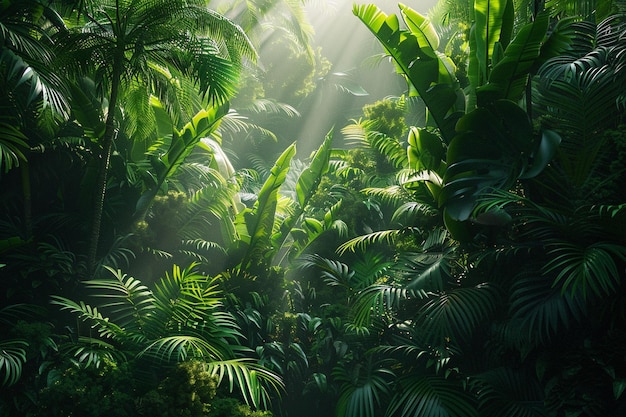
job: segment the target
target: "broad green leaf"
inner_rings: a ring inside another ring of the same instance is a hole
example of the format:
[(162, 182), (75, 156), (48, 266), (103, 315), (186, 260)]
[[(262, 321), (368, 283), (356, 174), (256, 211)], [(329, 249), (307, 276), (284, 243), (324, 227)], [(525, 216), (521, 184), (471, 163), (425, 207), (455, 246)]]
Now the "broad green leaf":
[[(447, 167), (444, 177), (444, 186), (439, 196), (439, 204), (444, 207), (451, 218), (457, 220), (467, 220), (471, 214), (478, 196), (493, 189), (507, 189), (513, 185), (516, 180), (527, 174), (537, 174), (550, 159), (555, 147), (551, 146), (553, 135), (547, 132), (546, 141), (536, 139), (526, 114), (519, 106), (508, 100), (499, 100), (488, 108), (478, 108), (462, 117), (457, 124), (458, 133), (450, 144), (447, 151)], [(538, 164), (535, 170), (534, 162)]]
[(440, 138), (435, 134), (425, 129), (411, 127), (409, 134), (407, 153), (409, 157), (409, 162), (412, 169), (418, 170), (431, 170), (437, 172), (440, 167), (445, 156), (445, 150)]
[(267, 255), (273, 253), (276, 248), (272, 248), (271, 239), (278, 200), (278, 191), (284, 182), (290, 167), (290, 162), (296, 152), (295, 142), (287, 148), (280, 156), (271, 170), (269, 176), (258, 194), (258, 198), (252, 210), (244, 210), (237, 216), (236, 223), (238, 231), (243, 243), (247, 243), (246, 252), (242, 259), (241, 266), (246, 267), (256, 260), (260, 260)]
[(399, 2), (399, 6), (404, 20), (407, 26), (412, 32), (414, 34), (422, 32), (433, 50), (437, 50), (439, 46), (439, 37), (429, 18), (420, 14), (411, 8)]
[(455, 77), (449, 73), (448, 66), (440, 57), (433, 48), (426, 34), (416, 25), (412, 25), (413, 32), (399, 29), (398, 18), (394, 15), (387, 15), (374, 5), (355, 5), (352, 12), (369, 28), (395, 62), (398, 72), (406, 77), (413, 94), (419, 95), (424, 102), (435, 125), (439, 127), (446, 142), (451, 140), (457, 116), (447, 118), (455, 109), (459, 92)]
[(484, 80), (487, 80), (489, 76), (489, 69), (495, 44), (499, 41), (505, 48), (508, 44), (513, 25), (513, 4), (512, 0), (475, 0), (474, 5), (474, 10), (475, 22), (474, 33), (476, 44), (476, 48), (473, 52), (477, 59)]
[(520, 176), (520, 179), (526, 179), (533, 178), (541, 173), (554, 157), (556, 154), (561, 142), (561, 136), (555, 132), (550, 130), (544, 130), (542, 133), (541, 139), (538, 147), (531, 156), (531, 161), (529, 165)]
[(301, 208), (305, 207), (310, 199), (316, 191), (322, 177), (328, 170), (328, 166), (333, 136), (331, 131), (326, 137), (324, 141), (313, 157), (310, 166), (302, 172), (297, 182), (296, 187), (298, 202)]
[[(504, 57), (493, 68), (490, 74), (488, 83), (477, 90), (479, 104), (503, 98), (518, 102), (524, 94), (530, 73), (540, 55), (541, 49), (548, 27), (549, 17), (548, 13), (540, 13), (535, 21), (523, 27), (504, 52)], [(485, 95), (489, 95), (489, 100), (483, 99)]]
[(300, 175), (296, 184), (296, 193), (298, 201), (298, 206), (293, 213), (288, 216), (282, 223), (272, 238), (273, 245), (277, 248), (283, 247), (282, 246), (296, 223), (302, 216), (310, 200), (316, 192), (323, 175), (328, 172), (331, 152), (333, 135), (331, 130), (326, 137), (319, 149), (314, 154), (310, 164)]

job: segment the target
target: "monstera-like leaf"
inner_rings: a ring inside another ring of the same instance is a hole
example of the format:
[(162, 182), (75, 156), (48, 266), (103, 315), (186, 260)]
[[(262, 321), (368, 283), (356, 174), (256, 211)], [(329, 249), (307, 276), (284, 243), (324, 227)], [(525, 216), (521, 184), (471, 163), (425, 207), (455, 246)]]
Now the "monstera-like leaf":
[(535, 135), (525, 112), (513, 102), (506, 100), (498, 100), (490, 108), (478, 108), (462, 117), (457, 126), (457, 133), (447, 150), (447, 168), (444, 178), (444, 187), (439, 196), (439, 204), (443, 206), (450, 217), (455, 220), (467, 220), (472, 213), (477, 198), (487, 191), (494, 189), (509, 189), (518, 179), (533, 178), (551, 161), (561, 138), (554, 132), (545, 130), (541, 136)]

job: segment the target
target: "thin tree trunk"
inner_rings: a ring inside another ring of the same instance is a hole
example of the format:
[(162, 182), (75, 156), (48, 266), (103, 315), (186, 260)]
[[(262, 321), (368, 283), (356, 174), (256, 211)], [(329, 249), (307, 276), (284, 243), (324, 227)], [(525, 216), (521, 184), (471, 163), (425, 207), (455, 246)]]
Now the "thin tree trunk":
[(97, 180), (95, 186), (95, 190), (93, 206), (93, 213), (90, 238), (88, 245), (87, 260), (87, 277), (91, 277), (95, 271), (97, 254), (100, 237), (101, 222), (106, 192), (106, 186), (112, 148), (117, 133), (115, 127), (115, 115), (122, 72), (121, 59), (116, 59), (113, 65), (113, 71), (111, 83), (111, 91), (109, 101), (108, 110), (103, 139), (103, 146)]

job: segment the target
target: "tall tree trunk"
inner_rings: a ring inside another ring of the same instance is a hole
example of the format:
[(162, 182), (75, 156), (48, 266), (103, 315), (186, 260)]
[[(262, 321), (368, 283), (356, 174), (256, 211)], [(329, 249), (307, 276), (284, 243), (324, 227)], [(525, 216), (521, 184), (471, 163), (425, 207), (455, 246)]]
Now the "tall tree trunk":
[(95, 271), (97, 254), (100, 237), (101, 222), (106, 192), (106, 186), (112, 148), (117, 134), (115, 126), (115, 114), (116, 110), (122, 71), (122, 59), (116, 58), (113, 64), (113, 72), (111, 82), (111, 90), (109, 99), (108, 110), (103, 139), (103, 147), (102, 151), (99, 171), (95, 186), (93, 206), (93, 214), (91, 228), (90, 239), (88, 244), (87, 261), (87, 277), (91, 277)]

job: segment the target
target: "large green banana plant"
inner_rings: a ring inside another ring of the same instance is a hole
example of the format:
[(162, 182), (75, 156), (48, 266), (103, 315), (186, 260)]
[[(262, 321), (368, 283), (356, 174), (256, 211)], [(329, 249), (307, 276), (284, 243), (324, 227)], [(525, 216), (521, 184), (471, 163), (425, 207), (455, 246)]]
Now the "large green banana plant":
[(359, 18), (376, 37), (394, 61), (398, 72), (406, 77), (411, 95), (417, 95), (423, 100), (434, 123), (441, 131), (446, 142), (452, 139), (456, 122), (463, 113), (463, 96), (452, 70), (452, 60), (437, 52), (438, 39), (431, 23), (421, 15), (412, 9), (402, 4), (399, 5), (403, 19), (409, 29), (405, 30), (400, 28), (399, 18), (395, 15), (387, 15), (374, 4), (368, 5), (355, 5), (352, 12)]
[(255, 262), (261, 261), (268, 264), (281, 262), (275, 258), (284, 248), (291, 234), (302, 220), (306, 207), (316, 191), (322, 176), (328, 171), (333, 133), (329, 133), (319, 148), (313, 155), (309, 166), (303, 170), (296, 181), (295, 192), (296, 201), (288, 201), (289, 210), (286, 216), (277, 216), (277, 212), (281, 198), (279, 191), (285, 182), (292, 160), (296, 153), (296, 147), (295, 143), (288, 147), (276, 161), (260, 191), (257, 200), (252, 208), (245, 209), (238, 213), (235, 222), (239, 239), (234, 250), (242, 252), (240, 266), (245, 269), (249, 267)]

